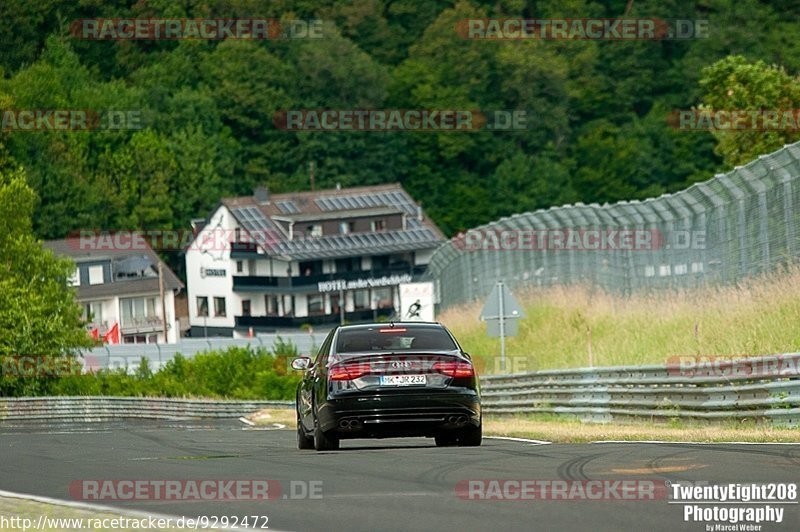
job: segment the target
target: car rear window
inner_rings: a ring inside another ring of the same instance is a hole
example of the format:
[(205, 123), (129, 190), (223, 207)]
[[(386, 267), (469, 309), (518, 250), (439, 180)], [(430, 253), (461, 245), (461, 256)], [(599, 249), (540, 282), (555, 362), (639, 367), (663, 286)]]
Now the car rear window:
[(392, 326), (387, 325), (367, 328), (349, 329), (343, 329), (338, 333), (336, 348), (336, 353), (349, 353), (373, 351), (408, 351), (431, 350), (454, 350), (458, 348), (450, 336), (444, 329), (429, 327)]

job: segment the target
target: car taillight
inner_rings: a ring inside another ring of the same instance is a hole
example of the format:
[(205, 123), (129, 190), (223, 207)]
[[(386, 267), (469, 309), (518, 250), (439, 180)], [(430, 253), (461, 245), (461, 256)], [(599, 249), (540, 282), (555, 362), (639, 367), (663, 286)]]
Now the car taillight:
[(433, 370), (448, 376), (456, 378), (468, 377), (472, 377), (475, 375), (473, 365), (468, 362), (462, 362), (449, 361), (445, 362), (436, 362), (432, 367)]
[(371, 372), (372, 370), (370, 364), (340, 364), (329, 367), (329, 380), (337, 381), (350, 380), (356, 379)]

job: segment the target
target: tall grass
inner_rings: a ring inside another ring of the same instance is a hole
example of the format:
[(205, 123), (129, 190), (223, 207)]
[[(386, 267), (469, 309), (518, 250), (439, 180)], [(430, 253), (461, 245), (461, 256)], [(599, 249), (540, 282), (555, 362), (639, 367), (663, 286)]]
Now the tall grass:
[[(568, 286), (522, 291), (516, 294), (527, 315), (519, 324), (519, 335), (506, 341), (507, 368), (525, 370), (580, 367), (613, 365), (664, 363), (669, 357), (684, 355), (759, 355), (800, 350), (800, 268), (793, 268), (781, 274), (757, 279), (734, 286), (675, 291), (663, 291), (625, 296), (614, 295), (584, 286)], [(468, 352), (478, 359), (484, 374), (499, 372), (500, 339), (486, 337), (486, 325), (478, 319), (483, 302), (446, 309), (438, 318), (450, 328)]]

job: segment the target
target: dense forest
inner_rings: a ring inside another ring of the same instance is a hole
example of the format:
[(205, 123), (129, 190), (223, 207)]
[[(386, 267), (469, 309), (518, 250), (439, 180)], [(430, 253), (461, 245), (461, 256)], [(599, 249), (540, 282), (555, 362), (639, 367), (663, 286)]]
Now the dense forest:
[[(260, 183), (277, 192), (309, 188), (309, 163), (315, 163), (317, 187), (401, 182), (448, 235), (505, 215), (565, 203), (644, 198), (680, 189), (747, 160), (757, 150), (773, 149), (797, 137), (796, 133), (733, 137), (675, 130), (666, 120), (671, 111), (701, 105), (761, 106), (766, 79), (769, 104), (800, 107), (796, 74), (800, 69), (800, 6), (797, 0), (552, 0), (544, 1), (498, 0), (494, 2), (425, 0), (225, 0), (3, 0), (0, 4), (0, 109), (104, 109), (141, 111), (144, 128), (132, 130), (0, 132), (0, 173), (21, 170), (38, 197), (32, 226), (39, 239), (58, 238), (77, 228), (180, 228), (205, 215), (222, 196), (249, 194)], [(272, 122), (276, 112), (289, 109), (520, 109), (529, 112), (535, 126), (525, 131), (435, 132), (300, 132), (279, 130)], [(454, 28), (463, 19), (489, 17), (557, 18), (620, 17), (709, 20), (709, 38), (686, 40), (592, 41), (545, 40), (497, 41), (463, 39)], [(94, 17), (195, 18), (269, 17), (323, 20), (323, 39), (266, 40), (82, 40), (69, 33), (74, 20)]]

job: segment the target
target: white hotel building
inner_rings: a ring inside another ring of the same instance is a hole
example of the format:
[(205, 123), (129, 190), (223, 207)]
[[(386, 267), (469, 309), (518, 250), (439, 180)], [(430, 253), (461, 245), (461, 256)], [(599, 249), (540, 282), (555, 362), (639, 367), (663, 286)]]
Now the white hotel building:
[(279, 194), (271, 194), (263, 187), (256, 189), (253, 196), (223, 199), (208, 218), (196, 226), (197, 236), (186, 252), (186, 271), (191, 336), (245, 336), (255, 333), (294, 329), (306, 325), (323, 328), (346, 322), (372, 321), (389, 318), (399, 311), (398, 284), (419, 280), (433, 252), (446, 238), (424, 214), (422, 210), (399, 184), (377, 186)]

